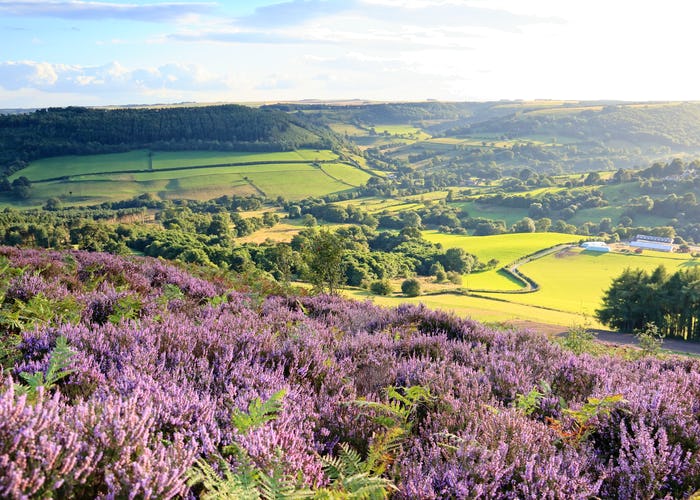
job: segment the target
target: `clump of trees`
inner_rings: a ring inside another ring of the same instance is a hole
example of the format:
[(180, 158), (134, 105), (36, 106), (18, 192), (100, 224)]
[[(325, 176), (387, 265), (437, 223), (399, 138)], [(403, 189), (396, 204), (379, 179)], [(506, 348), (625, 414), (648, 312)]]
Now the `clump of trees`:
[(595, 313), (601, 322), (621, 331), (630, 332), (648, 329), (648, 324), (653, 324), (661, 337), (669, 336), (689, 340), (700, 340), (700, 269), (693, 268), (669, 274), (662, 265), (650, 273), (641, 269), (626, 269), (621, 275), (614, 279), (610, 287), (604, 294), (603, 306)]

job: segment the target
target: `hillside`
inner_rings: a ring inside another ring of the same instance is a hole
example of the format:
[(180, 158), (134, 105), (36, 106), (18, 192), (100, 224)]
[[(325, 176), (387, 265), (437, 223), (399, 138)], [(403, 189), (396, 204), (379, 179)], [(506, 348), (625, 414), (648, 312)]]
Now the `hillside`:
[(483, 170), (482, 165), (491, 165), (500, 169), (528, 167), (539, 173), (579, 172), (639, 167), (657, 160), (668, 160), (675, 156), (694, 155), (700, 151), (700, 102), (650, 102), (636, 103), (605, 101), (541, 101), (504, 101), (477, 103), (442, 103), (438, 102), (369, 104), (350, 106), (312, 105), (282, 106), (284, 110), (300, 112), (322, 121), (357, 144), (376, 165), (408, 166), (422, 170), (456, 172), (466, 168), (475, 171)]
[(184, 150), (285, 151), (303, 147), (330, 148), (335, 140), (329, 130), (313, 125), (301, 117), (294, 117), (282, 112), (235, 105), (219, 106), (102, 109), (69, 107), (42, 109), (31, 113), (0, 116), (0, 166), (6, 174), (19, 170), (32, 160), (55, 156), (121, 152), (139, 149)]
[(700, 397), (700, 364), (694, 360), (576, 355), (534, 333), (492, 330), (477, 323), (412, 305), (388, 309), (326, 296), (308, 297), (268, 296), (255, 279), (256, 293), (242, 285), (233, 291), (229, 278), (244, 283), (241, 277), (219, 275), (213, 282), (157, 260), (81, 252), (51, 252), (1, 247), (0, 252), (0, 294), (2, 298), (0, 349), (0, 497), (13, 498), (52, 496), (63, 498), (132, 495), (165, 498), (229, 494), (233, 497), (296, 491), (308, 498), (344, 498), (365, 488), (377, 497), (407, 498), (655, 498), (688, 496), (700, 487), (700, 431), (695, 404)]

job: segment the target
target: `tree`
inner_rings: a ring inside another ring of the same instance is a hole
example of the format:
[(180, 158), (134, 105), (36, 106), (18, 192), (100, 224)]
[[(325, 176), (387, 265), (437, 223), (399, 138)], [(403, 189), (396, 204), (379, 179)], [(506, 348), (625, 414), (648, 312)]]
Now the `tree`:
[(594, 171), (589, 173), (584, 181), (584, 185), (588, 185), (587, 186), (599, 184), (601, 183), (601, 177), (599, 173)]
[(454, 271), (463, 274), (470, 273), (475, 264), (475, 257), (465, 251), (461, 248), (449, 248), (444, 255), (440, 257), (440, 261), (445, 271)]
[(332, 295), (337, 294), (339, 287), (345, 283), (345, 277), (343, 259), (345, 250), (342, 239), (327, 229), (322, 229), (309, 238), (309, 245), (304, 249), (303, 258), (308, 267), (308, 279), (314, 286), (315, 291), (321, 293), (326, 292)]
[(386, 296), (393, 293), (393, 289), (390, 282), (387, 280), (379, 280), (372, 282), (370, 286), (370, 290), (373, 294), (378, 295), (382, 295)]
[(512, 226), (512, 232), (519, 233), (530, 233), (535, 232), (536, 228), (535, 223), (530, 217), (525, 217), (517, 222)]
[(43, 206), (44, 210), (51, 211), (55, 211), (61, 208), (61, 201), (57, 198), (53, 197), (48, 199), (44, 207)]
[(420, 283), (417, 279), (413, 278), (402, 281), (401, 287), (402, 293), (407, 296), (412, 297), (418, 296), (421, 292), (421, 288)]
[(536, 232), (548, 232), (552, 225), (552, 222), (550, 218), (545, 217), (535, 221), (535, 226)]
[(302, 223), (304, 226), (309, 228), (317, 226), (317, 220), (313, 215), (309, 214), (305, 214), (302, 220)]

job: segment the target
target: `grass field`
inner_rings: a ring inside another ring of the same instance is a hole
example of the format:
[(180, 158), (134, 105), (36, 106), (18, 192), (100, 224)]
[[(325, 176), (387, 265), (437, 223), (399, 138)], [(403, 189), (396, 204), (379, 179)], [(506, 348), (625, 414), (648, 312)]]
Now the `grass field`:
[(455, 204), (460, 207), (469, 214), (470, 217), (477, 218), (484, 218), (503, 221), (509, 226), (529, 215), (527, 209), (510, 208), (506, 207), (485, 205), (474, 201), (468, 201), (466, 202), (459, 202)]
[(418, 128), (410, 125), (382, 124), (374, 126), (375, 131), (380, 134), (387, 133), (394, 136), (413, 136), (420, 140), (430, 139), (430, 135)]
[(625, 268), (640, 268), (650, 271), (663, 264), (671, 272), (700, 264), (700, 262), (685, 255), (646, 251), (642, 254), (600, 253), (585, 251), (579, 248), (573, 248), (562, 254), (555, 254), (521, 265), (520, 270), (539, 284), (541, 288), (536, 293), (515, 295), (509, 294), (483, 294), (492, 297), (508, 300), (519, 304), (544, 306), (568, 312), (583, 313), (592, 316), (600, 305), (604, 291), (608, 289), (613, 279), (622, 273)]
[[(390, 297), (378, 297), (361, 290), (347, 290), (347, 295), (357, 299), (370, 299), (381, 305), (394, 306), (403, 302), (422, 303), (429, 307), (451, 311), (457, 314), (488, 322), (513, 322), (517, 324), (542, 323), (565, 327), (587, 323), (594, 328), (603, 327), (595, 319), (595, 310), (600, 307), (603, 294), (610, 284), (625, 268), (640, 268), (650, 271), (662, 264), (671, 272), (700, 264), (699, 260), (683, 255), (647, 251), (643, 254), (603, 253), (587, 252), (575, 246), (565, 251), (523, 264), (519, 269), (540, 284), (540, 290), (533, 293), (521, 294), (480, 292), (475, 297), (446, 293), (409, 298), (396, 294)], [(491, 257), (514, 260), (518, 257), (541, 248), (569, 241), (573, 236), (554, 233), (514, 234), (486, 237), (469, 237), (446, 235), (427, 230), (423, 236), (430, 241), (442, 243), (446, 247), (460, 246), (458, 238), (478, 241), (461, 247), (484, 258)], [(509, 287), (507, 278), (494, 271), (465, 275), (463, 287), (467, 289), (486, 288), (517, 289), (519, 285), (513, 284)], [(538, 244), (536, 237), (542, 238)]]
[[(11, 176), (10, 180), (23, 175), (33, 182), (55, 177), (105, 173), (129, 170), (149, 170), (149, 152), (143, 149), (122, 153), (79, 156), (66, 156), (49, 158), (38, 160)], [(232, 163), (288, 161), (320, 161), (337, 159), (337, 155), (329, 150), (306, 150), (263, 153), (206, 151), (153, 152), (151, 159), (153, 170)]]
[[(263, 194), (272, 198), (279, 196), (292, 200), (344, 191), (363, 184), (369, 179), (370, 174), (353, 166), (332, 161), (338, 157), (331, 151), (305, 150), (275, 153), (241, 153), (194, 151), (174, 152), (157, 152), (152, 155), (153, 170), (148, 170), (148, 151), (143, 150), (116, 154), (52, 158), (34, 162), (14, 176), (25, 175), (33, 182), (65, 175), (65, 179), (46, 182), (34, 182), (32, 189), (32, 197), (24, 202), (10, 204), (28, 207), (42, 205), (48, 198), (59, 197), (65, 205), (82, 205), (127, 199), (145, 193), (152, 193), (163, 199), (183, 198), (204, 200), (224, 195), (240, 195)], [(205, 167), (209, 164), (264, 162), (261, 164)], [(116, 173), (125, 170), (143, 170), (137, 173)], [(301, 163), (266, 163), (293, 161)], [(316, 160), (329, 163), (314, 164)], [(196, 166), (205, 168), (186, 168)]]
[[(350, 289), (344, 291), (345, 295), (357, 300), (370, 300), (379, 305), (390, 307), (395, 307), (402, 303), (421, 303), (428, 307), (452, 312), (463, 317), (469, 317), (482, 322), (501, 323), (520, 323), (524, 322), (543, 323), (561, 326), (563, 330), (573, 325), (582, 324), (587, 320), (583, 315), (565, 312), (548, 310), (528, 305), (515, 304), (482, 298), (453, 294), (427, 295), (411, 298), (398, 295), (389, 297), (375, 296), (364, 290)], [(594, 321), (590, 325), (595, 328), (601, 326)]]
[(538, 250), (546, 248), (559, 244), (575, 241), (581, 238), (575, 235), (558, 233), (512, 233), (489, 236), (468, 236), (445, 234), (432, 230), (423, 232), (423, 237), (429, 241), (442, 244), (444, 248), (456, 247), (478, 256), (480, 260), (486, 261), (492, 258), (498, 259), (503, 266), (521, 257), (532, 253)]
[[(443, 248), (462, 248), (467, 252), (476, 255), (483, 263), (494, 258), (499, 260), (499, 268), (508, 264), (524, 256), (555, 245), (576, 241), (579, 237), (574, 235), (557, 233), (518, 233), (476, 237), (472, 236), (451, 235), (440, 233), (436, 231), (423, 231), (423, 237), (429, 241), (442, 244)], [(522, 288), (522, 284), (514, 279), (509, 275), (502, 272), (497, 268), (488, 271), (463, 275), (463, 287), (470, 290), (478, 290), (482, 289), (514, 291)]]

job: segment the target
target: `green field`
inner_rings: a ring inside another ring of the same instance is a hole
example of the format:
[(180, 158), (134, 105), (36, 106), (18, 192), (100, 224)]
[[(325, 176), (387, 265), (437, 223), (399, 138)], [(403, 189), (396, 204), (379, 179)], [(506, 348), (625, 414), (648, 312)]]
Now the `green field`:
[(568, 242), (576, 241), (581, 238), (575, 235), (558, 233), (512, 233), (489, 236), (469, 236), (446, 234), (432, 230), (422, 232), (425, 239), (434, 243), (440, 243), (445, 248), (457, 247), (475, 255), (481, 260), (486, 261), (492, 258), (498, 259), (504, 265), (516, 260), (521, 257), (545, 248)]
[(455, 204), (461, 207), (471, 218), (483, 218), (503, 221), (509, 226), (528, 216), (528, 210), (524, 209), (512, 208), (499, 206), (485, 205), (472, 200), (468, 202), (459, 202)]
[[(430, 308), (452, 312), (462, 317), (467, 317), (484, 322), (513, 323), (521, 326), (525, 323), (541, 323), (560, 326), (562, 331), (573, 325), (583, 324), (586, 318), (578, 314), (544, 309), (528, 305), (516, 304), (476, 297), (452, 294), (426, 295), (410, 298), (397, 295), (389, 297), (371, 295), (369, 292), (362, 290), (350, 289), (343, 292), (347, 296), (357, 300), (370, 300), (379, 305), (389, 307), (395, 307), (402, 303), (421, 303)], [(596, 322), (592, 321), (590, 326), (601, 327)]]
[[(430, 242), (442, 244), (443, 248), (462, 248), (467, 252), (476, 255), (483, 263), (494, 258), (499, 260), (499, 267), (505, 266), (521, 257), (558, 244), (576, 241), (580, 238), (574, 235), (557, 233), (514, 233), (481, 237), (443, 234), (436, 231), (423, 231), (423, 237)], [(464, 275), (463, 284), (466, 289), (508, 290), (509, 291), (521, 289), (522, 284), (496, 268), (488, 271)]]
[(643, 254), (601, 253), (583, 251), (579, 248), (574, 248), (561, 254), (553, 254), (520, 266), (522, 272), (536, 281), (540, 286), (540, 291), (528, 294), (482, 294), (487, 296), (505, 299), (519, 304), (543, 306), (569, 312), (582, 313), (592, 316), (600, 305), (603, 294), (610, 286), (612, 279), (620, 275), (625, 268), (640, 268), (650, 271), (662, 264), (671, 272), (700, 264), (700, 262), (685, 255), (647, 251)]
[[(480, 292), (475, 297), (449, 293), (425, 295), (414, 298), (407, 298), (396, 294), (390, 297), (378, 297), (361, 290), (351, 290), (346, 293), (355, 299), (370, 299), (379, 304), (393, 306), (403, 302), (422, 303), (429, 307), (451, 311), (457, 314), (488, 322), (543, 323), (565, 327), (586, 322), (592, 327), (603, 327), (595, 319), (595, 310), (600, 307), (603, 294), (613, 280), (626, 268), (640, 268), (651, 271), (662, 264), (671, 272), (699, 265), (700, 261), (685, 255), (647, 251), (643, 254), (589, 252), (575, 246), (524, 264), (519, 269), (538, 283), (540, 288), (537, 292), (523, 294)], [(511, 234), (486, 237), (468, 237), (442, 234), (425, 230), (424, 237), (430, 241), (442, 243), (445, 248), (460, 247), (484, 259), (499, 258), (504, 264), (540, 249), (569, 241), (576, 236), (553, 233)], [(495, 270), (464, 276), (463, 288), (467, 290), (481, 288), (516, 290), (521, 286)]]
[[(145, 193), (152, 193), (163, 199), (187, 198), (204, 200), (225, 195), (264, 195), (271, 198), (280, 196), (292, 200), (344, 191), (361, 185), (369, 179), (370, 174), (353, 166), (333, 161), (338, 157), (331, 151), (306, 150), (272, 153), (240, 153), (195, 151), (173, 152), (155, 152), (152, 157), (153, 170), (149, 170), (148, 151), (142, 150), (125, 153), (72, 157), (51, 158), (34, 162), (14, 176), (23, 175), (34, 181), (31, 198), (21, 203), (12, 203), (26, 207), (41, 206), (48, 198), (57, 197), (65, 204), (73, 205), (90, 204), (127, 199)], [(260, 164), (221, 166), (206, 166), (232, 163), (254, 163)], [(62, 176), (66, 178), (45, 182), (35, 182)], [(133, 173), (116, 173), (124, 170), (141, 170)], [(300, 163), (273, 163), (290, 161)], [(328, 162), (316, 165), (316, 161)]]
[[(106, 173), (128, 170), (149, 170), (149, 152), (144, 149), (122, 153), (81, 156), (67, 156), (48, 158), (35, 161), (20, 171), (11, 176), (10, 180), (23, 175), (33, 182), (56, 177)], [(186, 151), (168, 152), (156, 151), (151, 154), (152, 170), (233, 163), (259, 163), (290, 161), (325, 161), (337, 159), (337, 155), (329, 150), (307, 150), (261, 153), (210, 151)]]

